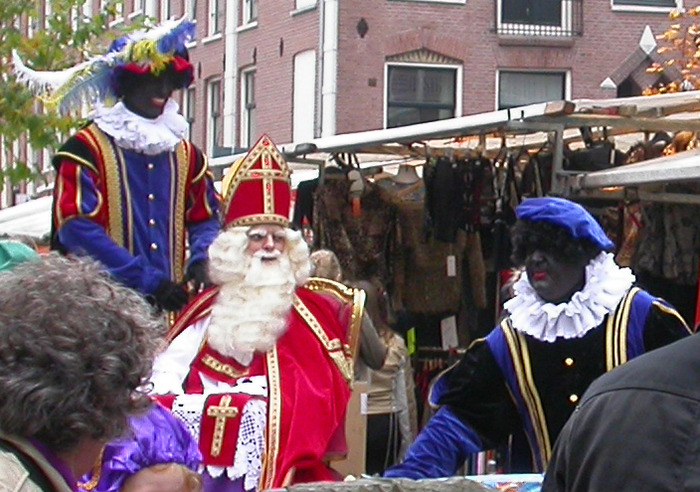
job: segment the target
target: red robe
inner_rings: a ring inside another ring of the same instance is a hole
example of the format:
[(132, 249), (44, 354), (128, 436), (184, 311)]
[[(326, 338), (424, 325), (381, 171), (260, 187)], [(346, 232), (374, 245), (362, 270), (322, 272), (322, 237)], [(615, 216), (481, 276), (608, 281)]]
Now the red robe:
[[(337, 451), (339, 441), (344, 446), (344, 424), (352, 377), (352, 358), (347, 340), (348, 328), (351, 322), (351, 307), (328, 295), (320, 294), (305, 288), (298, 288), (289, 317), (287, 330), (278, 341), (275, 348), (264, 354), (257, 354), (245, 375), (249, 377), (262, 370), (268, 381), (268, 408), (265, 456), (259, 490), (284, 487), (293, 483), (334, 480), (336, 475), (324, 462), (330, 453)], [(203, 367), (207, 376), (223, 381), (233, 381), (232, 374), (247, 370), (234, 361), (217, 353), (205, 345), (190, 367), (195, 373)], [(171, 340), (193, 323), (209, 315), (218, 290), (215, 288), (200, 294), (180, 316), (168, 335)], [(203, 355), (215, 358), (217, 363), (201, 364)], [(198, 374), (190, 374), (185, 385), (198, 381)], [(235, 447), (235, 443), (226, 443)]]

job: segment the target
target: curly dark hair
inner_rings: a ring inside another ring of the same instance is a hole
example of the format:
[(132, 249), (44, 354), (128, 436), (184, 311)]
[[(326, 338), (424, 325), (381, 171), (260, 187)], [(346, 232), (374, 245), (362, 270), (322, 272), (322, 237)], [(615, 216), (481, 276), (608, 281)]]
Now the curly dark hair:
[(580, 259), (590, 260), (599, 254), (603, 250), (588, 239), (574, 239), (569, 233), (566, 228), (543, 221), (533, 221), (521, 219), (517, 221), (511, 230), (512, 252), (511, 259), (516, 266), (523, 266), (528, 253), (534, 250), (539, 249), (550, 252), (559, 260), (568, 263), (577, 263)]
[(155, 318), (146, 302), (135, 291), (112, 282), (95, 261), (68, 259), (51, 253), (38, 261), (25, 263), (0, 275), (0, 429), (6, 433), (37, 439), (54, 451), (68, 451), (83, 439), (107, 440), (120, 436), (127, 428), (127, 416), (144, 410), (150, 403), (148, 396), (137, 389), (149, 377), (155, 355), (163, 346), (164, 323)]

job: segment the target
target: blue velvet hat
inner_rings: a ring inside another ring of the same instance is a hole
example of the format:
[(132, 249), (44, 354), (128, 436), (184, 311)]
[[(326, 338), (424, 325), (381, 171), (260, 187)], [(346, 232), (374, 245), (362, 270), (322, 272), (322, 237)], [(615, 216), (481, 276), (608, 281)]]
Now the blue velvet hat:
[(575, 239), (586, 239), (598, 246), (602, 250), (606, 251), (614, 249), (614, 243), (609, 239), (596, 219), (582, 206), (566, 199), (553, 197), (545, 197), (541, 198), (530, 198), (523, 201), (516, 209), (516, 218), (536, 222), (547, 222), (565, 229)]

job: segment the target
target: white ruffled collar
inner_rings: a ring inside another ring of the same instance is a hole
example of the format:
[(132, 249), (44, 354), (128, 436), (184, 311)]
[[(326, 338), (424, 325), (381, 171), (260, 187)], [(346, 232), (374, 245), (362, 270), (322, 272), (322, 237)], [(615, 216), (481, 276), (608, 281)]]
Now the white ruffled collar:
[(629, 268), (621, 268), (614, 261), (612, 254), (603, 252), (592, 259), (585, 268), (586, 283), (580, 291), (574, 293), (570, 301), (555, 305), (541, 299), (530, 283), (525, 272), (513, 286), (515, 296), (504, 304), (504, 308), (509, 312), (512, 324), (515, 329), (542, 341), (551, 342), (558, 338), (578, 338), (600, 325), (607, 314), (612, 313), (635, 281), (635, 277)]
[(121, 101), (109, 108), (99, 104), (92, 117), (94, 121), (101, 130), (113, 137), (117, 145), (122, 148), (132, 150), (149, 155), (154, 155), (174, 150), (175, 146), (187, 135), (188, 123), (184, 117), (179, 114), (179, 106), (174, 100), (168, 99), (163, 112), (158, 118), (148, 119), (131, 112)]

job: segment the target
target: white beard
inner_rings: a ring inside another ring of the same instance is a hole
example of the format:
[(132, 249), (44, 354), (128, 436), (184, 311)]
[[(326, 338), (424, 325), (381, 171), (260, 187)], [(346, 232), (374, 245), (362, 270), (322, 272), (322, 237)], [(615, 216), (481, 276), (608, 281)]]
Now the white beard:
[[(243, 365), (249, 365), (255, 352), (265, 353), (271, 349), (286, 330), (288, 316), (292, 306), (296, 284), (295, 277), (290, 261), (286, 254), (279, 255), (276, 260), (263, 262), (264, 252), (260, 251), (253, 257), (230, 249), (225, 253), (227, 266), (233, 263), (239, 265), (238, 271), (212, 272), (214, 278), (227, 277), (225, 282), (219, 281), (220, 291), (213, 305), (208, 332), (208, 343), (215, 350), (223, 355), (234, 358)], [(217, 263), (212, 257), (212, 265)], [(215, 247), (214, 256), (218, 254)]]

